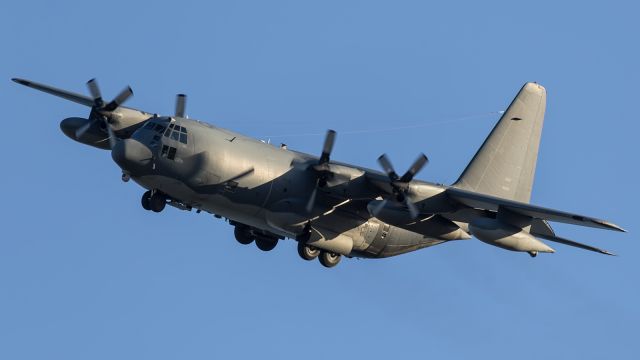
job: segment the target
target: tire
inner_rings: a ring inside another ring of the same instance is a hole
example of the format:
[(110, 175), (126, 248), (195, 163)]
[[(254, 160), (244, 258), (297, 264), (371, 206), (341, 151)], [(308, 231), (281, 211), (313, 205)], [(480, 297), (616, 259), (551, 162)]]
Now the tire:
[(320, 263), (324, 266), (328, 268), (331, 268), (335, 266), (339, 263), (341, 259), (341, 255), (326, 251), (321, 251), (319, 258)]
[(256, 246), (261, 250), (266, 252), (274, 249), (278, 242), (278, 239), (275, 239), (263, 237), (256, 237), (255, 242)]
[(312, 246), (306, 244), (300, 241), (299, 240), (297, 247), (298, 253), (301, 258), (308, 261), (312, 260), (316, 258), (320, 255), (320, 250)]
[(250, 244), (254, 241), (254, 237), (251, 233), (250, 228), (242, 226), (235, 226), (234, 233), (236, 240), (241, 244), (246, 245)]
[(150, 203), (150, 196), (151, 192), (149, 190), (142, 195), (141, 202), (142, 207), (146, 210), (149, 211), (151, 210)]
[(165, 209), (166, 203), (166, 197), (162, 194), (158, 192), (155, 192), (150, 198), (149, 202), (150, 208), (152, 211), (158, 213)]

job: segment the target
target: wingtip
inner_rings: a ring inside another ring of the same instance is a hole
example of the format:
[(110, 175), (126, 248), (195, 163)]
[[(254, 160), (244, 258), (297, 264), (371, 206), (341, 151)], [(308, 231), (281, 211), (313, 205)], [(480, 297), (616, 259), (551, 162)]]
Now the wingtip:
[(617, 231), (625, 233), (628, 231), (625, 229), (613, 223), (606, 221), (605, 221), (600, 220), (595, 222), (611, 230)]
[(11, 80), (14, 82), (24, 85), (28, 85), (27, 86), (31, 83), (30, 82), (24, 79), (18, 78), (12, 78)]

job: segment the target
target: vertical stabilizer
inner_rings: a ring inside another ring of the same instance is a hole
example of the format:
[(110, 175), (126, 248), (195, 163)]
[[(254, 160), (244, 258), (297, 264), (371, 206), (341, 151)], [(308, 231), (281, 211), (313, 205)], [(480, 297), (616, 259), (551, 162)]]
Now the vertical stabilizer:
[(522, 88), (489, 135), (457, 181), (453, 186), (459, 188), (502, 198), (528, 203), (531, 195), (546, 104), (546, 89), (540, 85), (535, 83), (527, 83)]

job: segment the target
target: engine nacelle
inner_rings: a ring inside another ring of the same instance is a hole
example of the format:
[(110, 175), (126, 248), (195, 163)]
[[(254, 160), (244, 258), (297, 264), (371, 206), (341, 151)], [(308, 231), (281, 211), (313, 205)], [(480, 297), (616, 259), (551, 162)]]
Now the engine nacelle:
[[(91, 126), (78, 138), (78, 130), (90, 123), (89, 119), (77, 117), (70, 117), (61, 121), (60, 127), (64, 134), (70, 138), (81, 143), (102, 149), (110, 150), (110, 145), (108, 139), (108, 134), (102, 121), (93, 121)], [(141, 126), (147, 120), (153, 115), (141, 111), (124, 107), (120, 107), (115, 110), (107, 114), (111, 128), (119, 138), (129, 138), (135, 130)]]
[(394, 225), (402, 225), (414, 222), (408, 210), (401, 204), (391, 201), (373, 200), (368, 203), (367, 208), (370, 215), (376, 217), (383, 222)]
[(472, 221), (469, 225), (469, 229), (472, 235), (482, 242), (502, 248), (507, 250), (523, 252), (528, 252), (532, 254), (539, 252), (551, 253), (555, 252), (554, 250), (527, 232), (520, 228), (509, 224), (506, 224), (496, 219), (484, 218), (480, 218)]
[(79, 129), (86, 125), (90, 120), (78, 117), (70, 117), (61, 121), (60, 126), (63, 133), (70, 138), (81, 143), (102, 149), (108, 150), (110, 146), (107, 133), (99, 128), (99, 123), (93, 126), (83, 133), (79, 139), (76, 135)]

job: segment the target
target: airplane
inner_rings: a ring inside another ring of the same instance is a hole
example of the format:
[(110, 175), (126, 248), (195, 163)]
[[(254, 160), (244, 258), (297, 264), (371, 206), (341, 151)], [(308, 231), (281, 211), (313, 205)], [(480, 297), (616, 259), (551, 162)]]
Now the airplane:
[(133, 180), (146, 190), (140, 202), (145, 211), (160, 212), (168, 205), (182, 210), (211, 213), (217, 218), (224, 218), (233, 226), (236, 240), (245, 246), (254, 243), (261, 251), (270, 251), (283, 239), (297, 240), (298, 255), (305, 260), (317, 260), (327, 268), (335, 267), (342, 258), (386, 258), (448, 242), (475, 238), (487, 244), (536, 257), (540, 253), (556, 252), (544, 240), (613, 256), (609, 251), (573, 241), (556, 235), (549, 222), (557, 222), (623, 232), (622, 228), (608, 221), (533, 205), (530, 201), (546, 105), (546, 89), (539, 84), (530, 82), (523, 86), (456, 182), (449, 186), (417, 180), (415, 176), (429, 161), (422, 153), (402, 176), (396, 171), (385, 153), (377, 159), (383, 172), (335, 161), (330, 158), (336, 137), (336, 131), (328, 130), (319, 157), (266, 143), (186, 116), (186, 96), (178, 93), (174, 116), (163, 116), (122, 106), (134, 93), (128, 86), (110, 102), (105, 102), (95, 78), (86, 82), (91, 97), (15, 77), (14, 82), (90, 107), (89, 118), (72, 117), (62, 120), (59, 127), (66, 136), (82, 144), (111, 151), (112, 158), (122, 170), (122, 181)]

